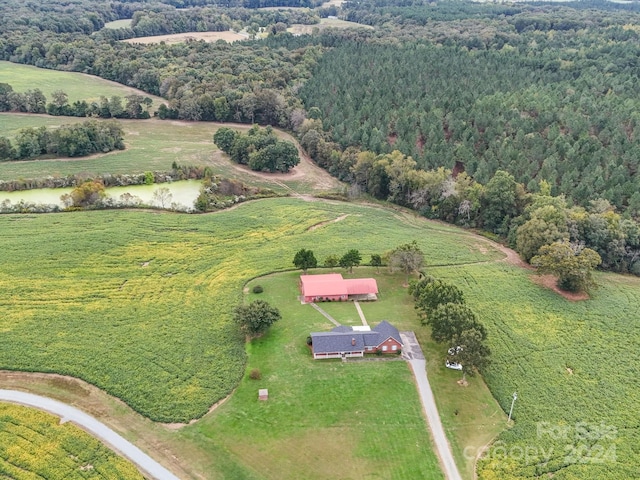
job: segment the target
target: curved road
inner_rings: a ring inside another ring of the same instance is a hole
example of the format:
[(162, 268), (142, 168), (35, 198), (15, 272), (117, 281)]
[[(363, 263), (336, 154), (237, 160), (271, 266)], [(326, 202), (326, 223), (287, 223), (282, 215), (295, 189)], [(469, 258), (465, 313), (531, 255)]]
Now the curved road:
[(76, 408), (52, 399), (24, 392), (0, 389), (0, 400), (37, 408), (51, 413), (61, 417), (61, 422), (71, 421), (96, 437), (137, 466), (144, 475), (156, 480), (179, 480), (179, 478), (143, 452), (137, 447), (94, 418)]

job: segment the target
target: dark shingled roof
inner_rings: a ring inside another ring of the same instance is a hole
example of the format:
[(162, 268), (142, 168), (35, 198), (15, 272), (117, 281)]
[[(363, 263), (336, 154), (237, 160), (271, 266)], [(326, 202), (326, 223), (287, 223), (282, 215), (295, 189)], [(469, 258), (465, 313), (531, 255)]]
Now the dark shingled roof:
[(329, 332), (312, 332), (311, 334), (313, 349), (314, 353), (334, 353), (356, 351), (360, 351), (365, 349), (365, 347), (376, 347), (391, 337), (401, 344), (402, 342), (399, 332), (395, 327), (386, 321), (383, 321), (371, 331), (353, 331), (352, 327), (342, 325)]
[(377, 332), (380, 336), (379, 341), (377, 345), (383, 342), (389, 338), (392, 338), (402, 345), (402, 340), (399, 333), (398, 329), (385, 320), (384, 320), (371, 330)]

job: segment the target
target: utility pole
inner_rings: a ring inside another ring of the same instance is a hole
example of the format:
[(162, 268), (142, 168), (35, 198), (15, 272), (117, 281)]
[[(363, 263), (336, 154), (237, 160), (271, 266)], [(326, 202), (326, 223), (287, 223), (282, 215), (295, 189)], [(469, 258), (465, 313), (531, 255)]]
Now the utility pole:
[(517, 392), (514, 392), (511, 406), (508, 418), (508, 423), (511, 419), (513, 410), (515, 402), (517, 399)]

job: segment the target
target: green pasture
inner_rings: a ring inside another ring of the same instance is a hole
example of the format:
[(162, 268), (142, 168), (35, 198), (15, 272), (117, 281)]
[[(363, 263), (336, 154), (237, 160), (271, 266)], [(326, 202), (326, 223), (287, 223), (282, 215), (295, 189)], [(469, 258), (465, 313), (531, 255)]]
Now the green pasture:
[(116, 96), (124, 97), (134, 93), (154, 99), (152, 109), (156, 109), (164, 101), (160, 98), (121, 84), (90, 75), (74, 72), (68, 72), (46, 69), (4, 61), (0, 61), (0, 83), (9, 83), (15, 92), (23, 92), (27, 90), (40, 89), (50, 102), (52, 91), (61, 90), (67, 93), (70, 103), (83, 100), (88, 102), (99, 101), (101, 96), (111, 97)]
[(71, 423), (61, 424), (58, 417), (42, 411), (8, 403), (0, 403), (0, 477), (18, 480), (29, 480), (37, 478), (68, 480), (95, 479), (120, 479), (124, 480), (143, 479), (143, 477), (131, 463), (118, 456), (90, 435)]
[[(249, 290), (258, 283), (266, 290), (261, 294), (247, 293), (245, 301), (264, 299), (280, 308), (283, 318), (264, 336), (248, 344), (248, 361), (245, 372), (258, 368), (263, 376), (260, 380), (252, 380), (246, 375), (231, 398), (213, 414), (185, 430), (184, 434), (212, 451), (225, 450), (257, 478), (308, 479), (338, 478), (431, 479), (443, 478), (432, 448), (427, 426), (412, 375), (406, 363), (401, 360), (365, 362), (314, 361), (305, 342), (310, 331), (329, 330), (333, 325), (308, 305), (302, 305), (298, 300), (297, 280), (300, 272), (290, 272), (256, 279), (248, 284)], [(267, 388), (270, 394), (268, 402), (258, 402), (258, 388)], [(410, 318), (398, 319), (398, 324), (415, 328), (415, 314)], [(226, 478), (253, 478), (239, 475), (237, 470), (229, 470)], [(360, 274), (367, 275), (374, 270), (362, 267)], [(353, 303), (343, 304), (355, 311)]]
[(132, 22), (132, 19), (121, 19), (114, 21), (105, 23), (104, 28), (111, 29), (113, 29), (126, 28), (130, 26)]
[[(271, 189), (285, 194), (293, 190), (300, 193), (310, 193), (335, 189), (338, 182), (322, 170), (310, 174), (288, 177), (281, 175), (258, 174), (234, 163), (213, 144), (213, 135), (222, 124), (202, 122), (187, 122), (153, 119), (143, 120), (118, 120), (124, 129), (126, 149), (82, 158), (66, 158), (0, 162), (0, 180), (14, 180), (84, 173), (89, 175), (106, 174), (126, 174), (170, 170), (173, 162), (183, 165), (209, 165), (216, 174), (252, 185)], [(86, 121), (82, 118), (8, 113), (0, 113), (0, 136), (13, 139), (21, 128), (45, 126), (53, 129), (60, 125)], [(292, 136), (278, 130), (278, 135), (293, 142)], [(245, 131), (251, 126), (233, 125), (236, 130)]]

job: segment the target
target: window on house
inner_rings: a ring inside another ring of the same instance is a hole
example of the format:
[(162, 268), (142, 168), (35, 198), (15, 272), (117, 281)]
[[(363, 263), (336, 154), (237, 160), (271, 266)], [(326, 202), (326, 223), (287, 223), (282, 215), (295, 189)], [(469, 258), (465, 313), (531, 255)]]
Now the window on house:
[(385, 350), (386, 352), (388, 348), (385, 344), (382, 348), (383, 353)]
[(392, 347), (392, 351), (396, 351), (397, 349), (397, 345), (393, 345)]

